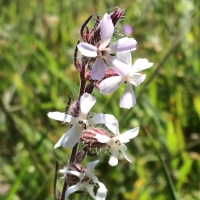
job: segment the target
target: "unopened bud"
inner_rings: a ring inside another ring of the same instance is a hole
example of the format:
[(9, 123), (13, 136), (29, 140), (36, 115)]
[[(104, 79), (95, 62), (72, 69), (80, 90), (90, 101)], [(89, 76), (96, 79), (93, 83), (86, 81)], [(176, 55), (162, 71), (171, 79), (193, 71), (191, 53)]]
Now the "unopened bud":
[(80, 113), (80, 104), (78, 100), (74, 102), (69, 108), (69, 109), (68, 113), (74, 117), (78, 117)]
[[(103, 79), (101, 80), (103, 80), (110, 77), (114, 76), (118, 76), (118, 74), (110, 68), (108, 68), (108, 70), (107, 68)], [(95, 82), (96, 84), (97, 86), (100, 81), (94, 80), (91, 79), (91, 71), (90, 71), (86, 73), (86, 79), (91, 82)]]
[(121, 8), (116, 8), (110, 15), (114, 26), (115, 26), (122, 16), (124, 14), (124, 10), (120, 9)]
[[(77, 176), (70, 173), (66, 173), (65, 175), (66, 179), (69, 184), (70, 185), (74, 185), (80, 181), (79, 177), (77, 177)], [(66, 169), (69, 171), (75, 171), (83, 173), (85, 172), (85, 169), (79, 164), (69, 164)]]

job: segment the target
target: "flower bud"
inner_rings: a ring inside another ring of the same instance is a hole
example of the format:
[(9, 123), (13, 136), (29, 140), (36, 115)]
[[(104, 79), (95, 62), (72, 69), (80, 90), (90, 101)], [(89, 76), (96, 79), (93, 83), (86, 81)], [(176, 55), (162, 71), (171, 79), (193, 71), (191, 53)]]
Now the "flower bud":
[[(118, 74), (110, 68), (106, 69), (106, 71), (104, 77), (101, 81), (103, 80), (110, 77), (114, 76), (118, 76)], [(91, 79), (91, 71), (90, 71), (86, 73), (86, 79), (91, 82), (94, 82), (99, 83), (100, 81), (94, 80)], [(94, 87), (98, 86), (98, 84), (93, 84), (96, 86)]]
[(120, 19), (124, 13), (124, 10), (120, 9), (121, 8), (117, 8), (113, 11), (114, 12), (110, 14), (114, 27)]
[[(75, 175), (65, 172), (64, 173), (65, 177), (67, 181), (69, 184), (70, 185), (74, 185), (80, 181), (79, 177), (78, 177)], [(69, 164), (65, 169), (69, 171), (75, 171), (83, 173), (85, 172), (85, 170), (81, 165), (76, 163), (77, 164)]]
[(68, 113), (74, 117), (78, 117), (80, 113), (80, 104), (78, 100), (76, 100), (69, 108), (69, 109)]
[[(81, 38), (82, 38), (84, 42), (94, 45), (98, 45), (101, 39), (100, 32), (100, 18), (97, 14), (93, 28), (90, 30), (88, 26), (88, 24), (95, 15), (91, 15), (83, 24), (80, 31)], [(113, 25), (115, 26), (120, 19), (124, 13), (124, 10), (120, 9), (121, 8), (116, 8), (110, 15)]]

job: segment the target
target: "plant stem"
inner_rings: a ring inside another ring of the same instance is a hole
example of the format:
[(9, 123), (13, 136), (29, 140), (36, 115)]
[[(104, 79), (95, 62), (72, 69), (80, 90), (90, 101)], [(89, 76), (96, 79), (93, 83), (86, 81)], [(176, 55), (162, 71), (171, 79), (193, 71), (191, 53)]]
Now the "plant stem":
[(57, 172), (59, 168), (59, 164), (57, 160), (56, 162), (55, 169), (54, 183), (54, 200), (57, 200)]
[(80, 77), (81, 83), (80, 84), (79, 95), (78, 99), (80, 100), (80, 97), (84, 94), (86, 85), (86, 81), (87, 81), (85, 78), (85, 72), (86, 68), (85, 63), (82, 67), (82, 69), (80, 73)]
[(75, 143), (77, 144), (73, 147), (70, 158), (70, 162), (68, 163), (74, 163), (76, 159), (76, 156), (78, 148), (78, 143)]
[(61, 198), (60, 200), (65, 200), (65, 194), (67, 187), (67, 183), (66, 179), (65, 179), (62, 191)]

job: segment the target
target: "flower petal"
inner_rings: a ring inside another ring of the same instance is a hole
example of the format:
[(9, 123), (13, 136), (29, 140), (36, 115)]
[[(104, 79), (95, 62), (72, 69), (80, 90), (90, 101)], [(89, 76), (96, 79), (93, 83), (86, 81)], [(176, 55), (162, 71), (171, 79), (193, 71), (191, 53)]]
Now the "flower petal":
[(100, 23), (100, 32), (101, 38), (100, 47), (104, 47), (104, 48), (109, 44), (113, 34), (114, 30), (114, 28), (111, 17), (106, 13)]
[(142, 74), (136, 73), (131, 77), (129, 77), (127, 81), (131, 84), (135, 86), (139, 86), (145, 79), (146, 78), (146, 74)]
[(114, 123), (116, 124), (105, 124), (108, 129), (113, 133), (116, 135), (117, 134), (119, 134), (118, 123)]
[(91, 79), (96, 80), (100, 80), (104, 77), (106, 70), (106, 65), (104, 60), (98, 57), (97, 57), (94, 64), (92, 68)]
[(124, 63), (130, 66), (132, 66), (132, 60), (131, 53), (129, 52), (117, 52), (117, 58)]
[(64, 113), (56, 112), (49, 112), (48, 115), (48, 117), (59, 121), (68, 122), (72, 124), (74, 124), (76, 122), (76, 118), (70, 115)]
[(144, 70), (153, 66), (153, 63), (148, 62), (148, 60), (146, 59), (137, 59), (133, 65), (131, 69), (132, 72), (139, 72)]
[(114, 116), (110, 114), (106, 114), (98, 113), (99, 114), (95, 114), (92, 118), (88, 120), (88, 124), (90, 125), (101, 124), (108, 124), (106, 123), (111, 124), (118, 125), (118, 121), (117, 120)]
[(94, 186), (93, 184), (89, 184), (89, 183), (84, 181), (83, 183), (82, 183), (88, 192), (89, 192), (90, 196), (94, 198), (95, 200), (94, 190), (93, 192)]
[(86, 120), (87, 118), (87, 116), (89, 112), (96, 102), (96, 98), (90, 94), (89, 93), (85, 93), (81, 96), (80, 101), (80, 108), (81, 114), (80, 112), (79, 118)]
[(98, 134), (94, 137), (101, 143), (105, 143), (105, 144), (109, 142), (110, 141), (110, 137), (109, 137), (105, 135), (102, 135)]
[(92, 179), (93, 183), (95, 183), (94, 186), (97, 182), (98, 184), (98, 179), (95, 175), (90, 173), (91, 174), (86, 173), (86, 176), (91, 179)]
[(135, 39), (126, 37), (124, 38), (122, 38), (116, 41), (110, 48), (112, 52), (120, 52), (127, 51), (131, 51), (136, 49), (136, 45), (137, 43)]
[(107, 195), (107, 190), (104, 184), (100, 182), (98, 182), (99, 188), (97, 191), (96, 198), (94, 199), (99, 200), (105, 200)]
[(81, 127), (74, 125), (60, 138), (60, 139), (56, 144), (54, 147), (55, 148), (62, 146), (66, 148), (73, 148), (74, 146), (79, 140), (83, 129)]
[(126, 64), (122, 62), (114, 56), (111, 56), (107, 59), (106, 60), (107, 62), (114, 71), (120, 76), (125, 76), (128, 72), (130, 70), (130, 66), (129, 66)]
[(96, 57), (97, 55), (97, 47), (94, 46), (90, 44), (83, 42), (82, 42), (77, 45), (77, 46), (79, 50), (80, 52), (81, 50), (81, 54), (88, 57)]
[[(66, 172), (64, 173), (71, 174), (72, 174), (80, 178), (82, 178), (84, 175), (84, 173), (76, 171), (66, 170)], [(60, 171), (60, 170), (59, 169), (59, 171)]]
[(138, 135), (139, 131), (139, 127), (132, 129), (127, 131), (122, 134), (119, 135), (120, 141), (122, 143), (126, 143), (130, 141), (130, 139), (132, 139), (136, 137)]
[(88, 163), (87, 168), (88, 171), (92, 173), (92, 172), (97, 164), (98, 164), (99, 160), (98, 160)]
[[(112, 153), (110, 156), (109, 163), (111, 166), (116, 166), (118, 163), (118, 154), (120, 153), (116, 154), (116, 151), (114, 154), (112, 150), (111, 149)], [(117, 150), (117, 152), (118, 152), (118, 151)]]
[(68, 171), (65, 167), (64, 169), (60, 169), (59, 172), (60, 173), (65, 174), (65, 176), (67, 171)]
[(122, 151), (122, 152), (124, 156), (127, 161), (132, 162), (129, 158), (126, 152), (124, 151)]
[(136, 104), (136, 100), (131, 84), (127, 83), (126, 87), (120, 99), (120, 106), (121, 108), (125, 108), (129, 109), (135, 105)]
[[(118, 148), (118, 150), (122, 151), (126, 151), (127, 149), (126, 145), (122, 143), (121, 144)], [(121, 142), (121, 141), (120, 140), (120, 142)]]
[(79, 190), (80, 188), (81, 190), (80, 183), (79, 181), (76, 185), (73, 185), (69, 187), (66, 191), (65, 195), (65, 199), (67, 199), (69, 195)]
[(101, 82), (99, 85), (100, 89), (100, 92), (103, 94), (110, 94), (119, 88), (119, 87), (124, 81), (123, 77), (119, 76), (112, 76), (114, 77), (110, 77), (106, 79), (105, 79), (102, 81)]

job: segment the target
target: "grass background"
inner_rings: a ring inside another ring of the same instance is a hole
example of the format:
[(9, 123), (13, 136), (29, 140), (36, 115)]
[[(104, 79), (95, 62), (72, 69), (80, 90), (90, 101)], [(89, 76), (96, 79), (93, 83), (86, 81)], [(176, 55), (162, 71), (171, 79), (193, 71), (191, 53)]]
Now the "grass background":
[[(129, 200), (135, 199), (146, 200), (174, 199), (170, 192), (174, 187), (177, 200), (195, 200), (200, 199), (200, 63), (200, 41), (199, 37), (200, 15), (200, 3), (196, 0), (155, 0), (137, 1), (127, 0), (121, 1), (117, 0), (91, 1), (60, 0), (56, 1), (50, 0), (0, 0), (0, 7), (0, 199), (11, 200), (27, 199), (32, 200), (53, 200), (53, 183), (55, 163), (57, 159), (62, 168), (69, 158), (70, 150), (61, 148), (54, 150), (53, 146), (65, 131), (67, 127), (47, 118), (48, 111), (64, 111), (68, 96), (72, 93), (75, 99), (77, 95), (79, 82), (77, 73), (73, 65), (73, 52), (78, 39), (80, 26), (91, 13), (98, 13), (100, 16), (118, 6), (126, 10), (124, 19), (118, 24), (117, 29), (122, 33), (123, 25), (128, 24), (133, 27), (132, 36), (138, 41), (137, 50), (132, 53), (134, 60), (138, 58), (145, 58), (154, 63), (153, 67), (146, 71), (147, 77), (144, 83), (134, 90), (138, 99), (135, 107), (130, 110), (120, 109), (118, 104), (123, 88), (108, 96), (102, 96), (97, 91), (93, 92), (98, 101), (91, 112), (113, 113), (119, 121), (121, 132), (137, 126), (141, 126), (139, 136), (128, 144), (128, 152), (133, 162), (129, 164), (122, 156), (117, 167), (108, 166), (108, 155), (100, 154), (101, 163), (97, 167), (96, 173), (100, 181), (104, 183), (108, 190), (108, 200), (122, 199)], [(70, 196), (70, 199), (90, 199), (88, 195)], [(165, 178), (166, 172), (171, 177), (172, 185), (170, 190), (169, 178)], [(97, 158), (87, 158), (87, 162), (97, 159)], [(148, 129), (144, 132), (143, 126)], [(167, 172), (163, 166), (164, 161)], [(120, 37), (116, 32), (115, 37)]]

